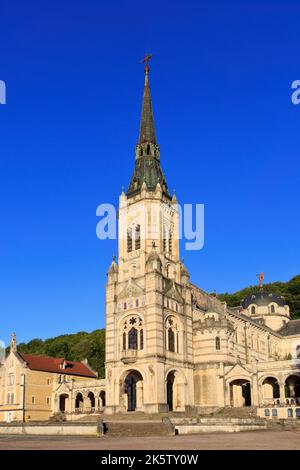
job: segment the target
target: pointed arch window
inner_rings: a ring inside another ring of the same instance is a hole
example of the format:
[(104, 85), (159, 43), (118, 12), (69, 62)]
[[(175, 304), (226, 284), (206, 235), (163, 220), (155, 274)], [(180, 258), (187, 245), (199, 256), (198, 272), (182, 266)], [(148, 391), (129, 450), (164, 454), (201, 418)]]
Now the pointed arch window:
[(169, 233), (169, 241), (168, 239), (169, 244), (168, 242), (169, 248), (169, 254), (173, 255), (172, 254), (173, 243), (172, 238), (172, 232), (170, 228)]
[(144, 341), (143, 330), (142, 328), (140, 331), (140, 349), (143, 350), (144, 345)]
[(252, 306), (251, 309), (251, 314), (255, 314), (256, 313), (256, 309), (255, 306)]
[(127, 230), (127, 252), (131, 252), (133, 247), (132, 234), (132, 229), (130, 226)]
[(140, 249), (141, 245), (140, 230), (140, 225), (136, 225), (135, 230), (135, 250), (136, 250)]
[(273, 303), (271, 306), (271, 313), (275, 313), (275, 307)]
[(120, 338), (120, 347), (122, 351), (131, 350), (140, 350), (144, 349), (144, 339), (143, 322), (142, 318), (138, 315), (135, 315), (128, 317), (124, 320), (123, 325), (122, 332)]
[(163, 226), (163, 251), (166, 252), (167, 250), (167, 239), (166, 228), (167, 227)]
[(137, 350), (138, 348), (138, 343), (137, 345), (138, 337), (138, 332), (136, 328), (134, 327), (132, 327), (129, 332), (128, 337), (128, 348), (130, 349)]
[(180, 337), (180, 327), (179, 329), (177, 318), (174, 316), (168, 316), (165, 322), (165, 332), (166, 350), (167, 350), (174, 353), (179, 353)]
[(215, 339), (215, 349), (218, 351), (222, 350), (221, 349), (221, 344), (220, 337), (217, 336)]
[(170, 327), (168, 330), (168, 350), (172, 352), (175, 352), (175, 336), (174, 332)]

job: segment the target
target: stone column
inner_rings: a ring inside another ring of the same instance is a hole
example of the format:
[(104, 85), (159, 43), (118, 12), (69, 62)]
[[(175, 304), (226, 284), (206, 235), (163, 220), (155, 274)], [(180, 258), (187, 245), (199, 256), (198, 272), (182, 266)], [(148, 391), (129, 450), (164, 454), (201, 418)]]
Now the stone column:
[(137, 410), (142, 410), (143, 406), (143, 382), (144, 381), (140, 380), (136, 383), (136, 406)]
[(283, 404), (285, 403), (285, 382), (279, 382), (280, 399), (280, 403)]
[(263, 394), (263, 388), (262, 384), (259, 384), (257, 385), (258, 389), (258, 406), (262, 404), (263, 402), (264, 397)]
[(258, 389), (258, 379), (257, 374), (258, 366), (258, 362), (256, 359), (252, 364), (252, 370), (253, 372), (250, 383), (251, 397), (251, 405), (254, 406), (258, 406), (259, 402)]
[(72, 411), (72, 402), (71, 393), (70, 395), (69, 393), (68, 398), (66, 398), (66, 413), (71, 413)]
[(83, 399), (83, 413), (89, 413), (91, 409), (91, 404), (90, 399), (86, 396), (84, 396)]
[(258, 406), (259, 404), (258, 387), (258, 383), (257, 374), (253, 374), (252, 379), (252, 383), (251, 392), (252, 390), (251, 405), (254, 406)]
[(54, 412), (59, 412), (59, 397), (57, 396), (55, 396), (54, 403)]
[(224, 407), (226, 406), (226, 386), (224, 376), (224, 365), (225, 364), (221, 363), (219, 365), (219, 377), (217, 377), (218, 385), (218, 392), (219, 390), (218, 396), (219, 406)]
[(224, 392), (225, 406), (231, 406), (231, 396), (230, 398), (231, 393), (229, 392), (231, 392), (230, 388), (231, 390), (230, 384), (225, 382), (224, 385)]
[(185, 407), (184, 398), (185, 387), (184, 383), (176, 383), (178, 384), (173, 384), (175, 385), (173, 389), (174, 390), (173, 395), (173, 400), (174, 410), (177, 411), (185, 411)]

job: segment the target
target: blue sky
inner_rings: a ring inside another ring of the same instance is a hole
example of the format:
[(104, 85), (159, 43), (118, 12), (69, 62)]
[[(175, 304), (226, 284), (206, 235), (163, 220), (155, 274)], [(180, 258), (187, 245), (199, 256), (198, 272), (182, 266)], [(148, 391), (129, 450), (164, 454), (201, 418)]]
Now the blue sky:
[(205, 203), (205, 247), (199, 252), (182, 252), (193, 281), (208, 291), (233, 291), (256, 282), (256, 274), (264, 270), (267, 282), (286, 280), (299, 273), (299, 240), (300, 230), (299, 207), (299, 139), (300, 107), (291, 103), (291, 82), (300, 78), (298, 45), (300, 40), (299, 18), (300, 6), (297, 1), (158, 1), (74, 0), (32, 1), (2, 0), (0, 37), (1, 57), (0, 78), (7, 84), (7, 105), (0, 105), (0, 201), (1, 219), (0, 242), (0, 337), (6, 341), (15, 329), (20, 341), (104, 327), (104, 293), (107, 269), (117, 246), (116, 241), (99, 241), (96, 237), (96, 208), (102, 201), (117, 204), (122, 185), (128, 186), (134, 163), (134, 148), (138, 134), (143, 82), (143, 67), (139, 62), (147, 49), (154, 54), (151, 66), (151, 87), (157, 135), (161, 148), (161, 161), (170, 189), (175, 188), (180, 203)]

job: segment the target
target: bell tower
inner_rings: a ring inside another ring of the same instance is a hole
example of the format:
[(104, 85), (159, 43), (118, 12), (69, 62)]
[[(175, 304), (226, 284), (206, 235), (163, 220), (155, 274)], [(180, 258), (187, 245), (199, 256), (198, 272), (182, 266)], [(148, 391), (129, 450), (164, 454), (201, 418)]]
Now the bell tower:
[(193, 401), (193, 376), (192, 353), (192, 325), (191, 295), (188, 272), (179, 259), (179, 210), (175, 194), (170, 196), (166, 180), (160, 164), (160, 149), (156, 139), (149, 81), (149, 59), (152, 57), (147, 54), (144, 60), (145, 66), (144, 86), (139, 137), (135, 150), (135, 162), (133, 174), (127, 192), (123, 190), (119, 200), (118, 251), (118, 262), (114, 259), (108, 271), (106, 294), (106, 375), (108, 395), (105, 412), (110, 413), (139, 410), (150, 413), (171, 410), (184, 411)]

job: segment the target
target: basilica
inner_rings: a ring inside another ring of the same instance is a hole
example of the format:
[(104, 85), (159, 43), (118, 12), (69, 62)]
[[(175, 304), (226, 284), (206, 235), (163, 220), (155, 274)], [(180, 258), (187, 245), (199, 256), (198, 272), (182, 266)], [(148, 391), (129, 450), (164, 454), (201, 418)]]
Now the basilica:
[[(43, 420), (59, 411), (74, 416), (95, 412), (110, 414), (139, 411), (145, 413), (214, 411), (226, 407), (258, 407), (265, 406), (287, 408), (300, 404), (300, 320), (291, 320), (289, 307), (282, 297), (264, 290), (262, 282), (258, 290), (248, 295), (238, 307), (230, 308), (215, 295), (209, 294), (193, 283), (179, 252), (179, 210), (177, 198), (169, 192), (167, 181), (161, 166), (160, 148), (156, 138), (150, 91), (148, 57), (146, 57), (142, 109), (139, 136), (136, 146), (133, 173), (126, 192), (122, 191), (119, 201), (118, 240), (118, 257), (113, 259), (107, 273), (106, 296), (106, 377), (100, 381), (86, 363), (81, 365), (62, 360), (56, 363), (55, 370), (51, 372), (50, 362), (35, 361), (43, 365), (44, 374), (38, 380), (48, 380), (48, 390), (41, 400), (48, 400), (47, 411), (43, 416)], [(17, 411), (25, 406), (21, 391), (22, 379), (19, 370), (24, 372), (34, 362), (32, 358), (20, 357), (15, 343), (0, 369), (0, 420), (20, 418)], [(23, 416), (33, 416), (39, 402), (37, 397), (28, 404), (28, 409)], [(7, 400), (12, 395), (18, 399), (13, 404)], [(49, 382), (50, 373), (55, 374), (55, 380)]]

